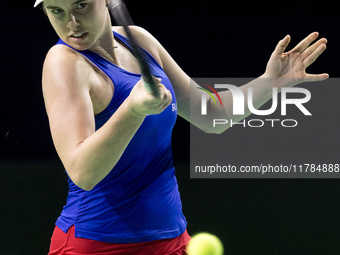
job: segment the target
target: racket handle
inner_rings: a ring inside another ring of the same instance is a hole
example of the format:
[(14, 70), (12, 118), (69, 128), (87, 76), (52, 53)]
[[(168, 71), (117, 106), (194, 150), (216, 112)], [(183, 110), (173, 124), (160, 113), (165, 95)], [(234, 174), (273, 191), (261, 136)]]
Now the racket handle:
[(113, 17), (118, 25), (122, 25), (127, 35), (127, 37), (130, 42), (134, 56), (136, 57), (139, 63), (140, 69), (141, 67), (142, 76), (145, 85), (148, 91), (158, 98), (159, 94), (159, 90), (151, 74), (149, 65), (148, 64), (141, 53), (129, 28), (129, 25), (132, 25), (133, 23), (132, 19), (129, 13), (125, 4), (122, 0), (109, 0), (109, 7), (110, 13)]
[(148, 92), (152, 94), (156, 97), (158, 97), (160, 95), (159, 90), (153, 77), (149, 74), (143, 74), (142, 76), (144, 83), (144, 85), (148, 91)]

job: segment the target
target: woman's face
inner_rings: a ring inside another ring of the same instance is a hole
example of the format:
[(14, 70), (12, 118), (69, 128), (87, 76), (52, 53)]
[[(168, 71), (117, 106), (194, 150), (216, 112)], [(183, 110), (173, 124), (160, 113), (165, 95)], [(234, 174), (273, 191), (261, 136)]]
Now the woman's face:
[(104, 29), (111, 26), (110, 18), (106, 4), (106, 0), (44, 0), (44, 7), (48, 17), (54, 29), (60, 38), (66, 43), (78, 50), (84, 50), (89, 49), (95, 45), (100, 40), (104, 33)]

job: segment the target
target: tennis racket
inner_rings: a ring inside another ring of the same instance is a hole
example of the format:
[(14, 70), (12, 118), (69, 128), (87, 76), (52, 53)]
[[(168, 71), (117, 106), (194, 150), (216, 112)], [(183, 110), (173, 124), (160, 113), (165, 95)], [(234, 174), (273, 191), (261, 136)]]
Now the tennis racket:
[(123, 26), (128, 39), (131, 45), (132, 49), (134, 55), (138, 61), (141, 70), (144, 83), (146, 87), (154, 96), (159, 97), (159, 91), (157, 86), (150, 72), (150, 68), (143, 55), (140, 48), (136, 43), (136, 41), (129, 28), (129, 26), (134, 24), (125, 4), (122, 0), (109, 0), (109, 5), (108, 7), (111, 15), (115, 21), (119, 26)]

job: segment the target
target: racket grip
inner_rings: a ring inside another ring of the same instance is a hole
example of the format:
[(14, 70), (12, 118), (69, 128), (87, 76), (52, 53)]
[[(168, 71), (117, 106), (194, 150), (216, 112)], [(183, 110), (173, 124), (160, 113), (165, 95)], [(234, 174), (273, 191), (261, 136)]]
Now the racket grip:
[(144, 82), (144, 85), (148, 91), (148, 92), (152, 94), (156, 97), (158, 97), (160, 95), (158, 87), (154, 79), (151, 75), (142, 75), (142, 78)]

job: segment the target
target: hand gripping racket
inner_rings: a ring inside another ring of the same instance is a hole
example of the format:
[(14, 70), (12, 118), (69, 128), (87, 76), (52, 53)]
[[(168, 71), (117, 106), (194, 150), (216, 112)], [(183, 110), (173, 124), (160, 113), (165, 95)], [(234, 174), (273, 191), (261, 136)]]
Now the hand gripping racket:
[(131, 45), (133, 53), (137, 60), (141, 69), (142, 75), (144, 82), (144, 84), (147, 88), (154, 96), (159, 97), (159, 91), (157, 86), (150, 72), (150, 68), (143, 55), (140, 48), (136, 43), (136, 41), (129, 28), (129, 26), (134, 24), (125, 4), (122, 0), (109, 0), (109, 6), (108, 6), (110, 13), (117, 24), (118, 25), (123, 26), (128, 39)]

